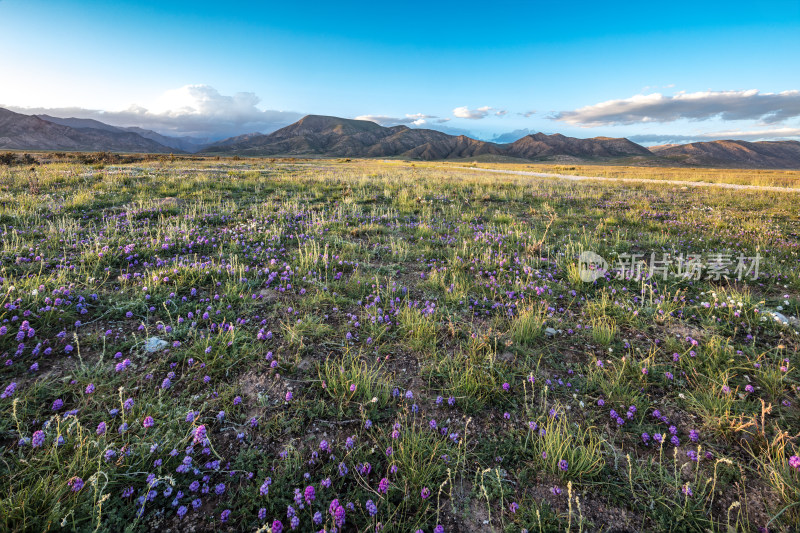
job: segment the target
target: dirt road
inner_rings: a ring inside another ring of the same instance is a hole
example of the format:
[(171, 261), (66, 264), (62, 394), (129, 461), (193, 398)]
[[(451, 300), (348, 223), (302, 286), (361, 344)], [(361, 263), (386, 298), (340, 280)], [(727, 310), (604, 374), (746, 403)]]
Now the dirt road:
[(450, 168), (458, 168), (459, 170), (516, 175), (562, 179), (574, 181), (588, 181), (586, 180), (638, 183), (666, 184), (682, 186), (703, 187), (715, 187), (731, 189), (767, 191), (795, 193), (800, 193), (800, 188), (735, 184), (724, 183), (650, 179), (638, 178), (623, 178), (601, 177), (582, 176), (562, 174), (545, 173), (499, 169), (493, 169), (473, 167), (447, 167)]

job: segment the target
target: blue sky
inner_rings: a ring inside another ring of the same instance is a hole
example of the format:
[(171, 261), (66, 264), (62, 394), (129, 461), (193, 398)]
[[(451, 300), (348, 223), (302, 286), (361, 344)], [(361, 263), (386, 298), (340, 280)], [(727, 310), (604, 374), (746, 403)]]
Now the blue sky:
[(253, 131), (269, 131), (310, 113), (369, 118), (383, 124), (403, 123), (490, 138), (511, 131), (544, 131), (586, 137), (598, 135), (652, 137), (651, 142), (685, 138), (800, 138), (800, 5), (799, 1), (630, 3), (618, 2), (301, 2), (168, 2), (0, 0), (0, 105), (20, 111), (89, 117), (123, 125), (139, 125), (167, 133), (216, 137)]

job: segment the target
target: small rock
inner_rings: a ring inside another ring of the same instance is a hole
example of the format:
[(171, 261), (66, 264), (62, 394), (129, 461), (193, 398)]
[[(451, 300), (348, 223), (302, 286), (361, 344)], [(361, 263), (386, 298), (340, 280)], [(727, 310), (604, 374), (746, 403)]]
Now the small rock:
[(776, 311), (772, 311), (771, 314), (774, 320), (784, 325), (788, 325), (788, 320), (786, 316)]
[(555, 336), (557, 332), (556, 329), (552, 328), (553, 327), (549, 327), (545, 329), (545, 335), (548, 337), (553, 337)]
[(514, 358), (514, 354), (509, 351), (505, 351), (499, 355), (498, 358), (500, 361), (507, 362), (513, 362)]
[(153, 200), (153, 202), (156, 206), (166, 208), (177, 207), (183, 205), (183, 201), (174, 197), (166, 197), (159, 199)]
[(270, 289), (262, 289), (259, 293), (264, 303), (272, 303), (279, 300), (279, 294), (277, 291)]
[(155, 353), (167, 348), (169, 344), (165, 341), (156, 337), (151, 337), (145, 341), (144, 348), (147, 353)]

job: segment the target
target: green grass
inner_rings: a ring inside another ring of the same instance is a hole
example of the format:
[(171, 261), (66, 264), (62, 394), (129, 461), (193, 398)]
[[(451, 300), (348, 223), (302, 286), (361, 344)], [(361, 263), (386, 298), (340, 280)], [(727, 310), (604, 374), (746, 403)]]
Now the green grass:
[[(658, 182), (671, 179), (795, 185), (793, 173), (603, 167), (548, 168), (564, 172), (647, 178), (647, 183), (571, 182), (468, 171), (457, 164), (270, 159), (128, 160), (109, 156), (54, 156), (53, 164), (0, 167), (0, 387), (0, 509), (0, 529), (11, 531), (258, 530), (297, 513), (299, 532), (336, 526), (329, 506), (336, 498), (346, 512), (345, 531), (432, 531), (439, 523), (448, 531), (746, 531), (763, 527), (786, 533), (800, 529), (800, 478), (792, 464), (800, 419), (800, 333), (773, 318), (774, 311), (794, 319), (800, 312), (796, 198), (778, 192), (678, 187)], [(762, 256), (761, 280), (652, 278), (580, 280), (577, 262), (582, 251), (595, 251), (613, 265), (627, 254), (727, 253)], [(143, 349), (152, 336), (167, 342), (157, 353)], [(316, 490), (313, 502), (302, 499), (308, 485)]]

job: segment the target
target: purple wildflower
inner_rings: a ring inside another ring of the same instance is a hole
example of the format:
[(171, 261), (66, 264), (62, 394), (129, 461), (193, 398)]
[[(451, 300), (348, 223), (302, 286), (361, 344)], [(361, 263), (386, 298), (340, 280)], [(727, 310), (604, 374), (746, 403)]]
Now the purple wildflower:
[(336, 524), (340, 528), (344, 526), (346, 518), (346, 513), (344, 507), (340, 505), (336, 509), (334, 513), (334, 520)]
[(205, 425), (200, 425), (195, 429), (194, 434), (194, 439), (193, 439), (195, 444), (201, 443), (205, 440), (206, 436), (206, 429)]
[(4, 399), (12, 396), (14, 393), (16, 389), (17, 385), (14, 381), (6, 387), (5, 391), (1, 394), (0, 393), (0, 398)]
[(365, 506), (370, 516), (375, 516), (376, 513), (377, 515), (377, 507), (373, 501), (368, 499), (365, 505)]
[(262, 496), (266, 496), (269, 492), (269, 486), (271, 485), (272, 481), (270, 477), (269, 477), (265, 479), (260, 488), (260, 493)]

